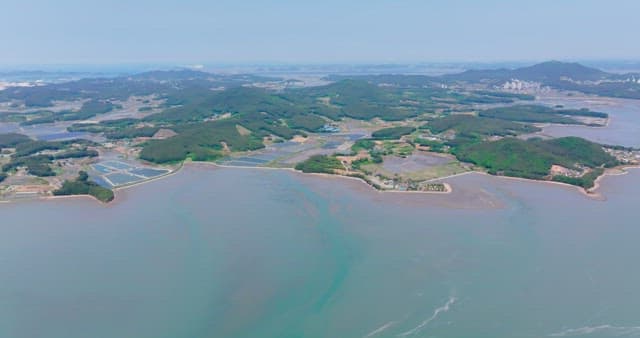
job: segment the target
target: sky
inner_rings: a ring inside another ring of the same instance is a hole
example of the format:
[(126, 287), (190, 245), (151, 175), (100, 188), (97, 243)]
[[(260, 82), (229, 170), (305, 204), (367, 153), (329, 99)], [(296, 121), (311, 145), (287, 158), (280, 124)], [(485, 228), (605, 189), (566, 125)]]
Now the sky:
[(21, 64), (208, 63), (394, 63), (471, 61), (488, 62), (500, 61), (585, 60), (619, 59), (640, 60), (640, 46), (638, 42), (640, 1), (636, 0), (466, 0), (314, 0), (185, 0), (179, 1), (157, 0), (0, 0), (0, 65)]

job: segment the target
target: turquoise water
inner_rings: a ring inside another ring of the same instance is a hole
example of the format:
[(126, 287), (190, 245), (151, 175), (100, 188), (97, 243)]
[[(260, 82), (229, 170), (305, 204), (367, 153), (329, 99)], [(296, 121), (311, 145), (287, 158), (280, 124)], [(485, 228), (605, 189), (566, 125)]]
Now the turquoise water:
[(179, 174), (121, 192), (113, 205), (103, 206), (85, 198), (0, 205), (0, 337), (17, 338), (135, 337), (139, 338), (234, 337), (553, 337), (562, 336), (615, 337), (640, 335), (638, 311), (640, 276), (636, 261), (640, 253), (637, 188), (640, 183), (640, 171), (604, 179), (602, 191), (607, 201), (591, 200), (573, 189), (560, 186), (494, 178), (481, 175), (465, 175), (451, 182), (456, 192), (448, 196), (378, 193), (355, 181), (300, 175), (285, 171), (242, 169), (217, 169), (190, 165)]

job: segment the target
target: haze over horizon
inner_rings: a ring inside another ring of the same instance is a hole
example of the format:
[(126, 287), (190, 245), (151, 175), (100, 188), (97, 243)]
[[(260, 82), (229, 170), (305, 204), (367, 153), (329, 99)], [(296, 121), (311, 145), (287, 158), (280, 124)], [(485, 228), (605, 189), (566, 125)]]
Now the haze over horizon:
[(393, 63), (467, 61), (482, 62), (522, 60), (527, 61), (605, 59), (640, 59), (640, 45), (629, 43), (635, 39), (636, 13), (640, 12), (640, 2), (625, 0), (614, 2), (568, 0), (563, 2), (547, 0), (533, 2), (492, 0), (480, 3), (469, 1), (395, 1), (383, 0), (342, 2), (331, 0), (321, 2), (281, 0), (269, 2), (254, 0), (241, 3), (226, 0), (213, 2), (192, 0), (181, 3), (144, 0), (133, 3), (121, 0), (107, 2), (64, 0), (53, 3), (41, 0), (4, 4), (0, 17), (0, 40), (4, 42), (5, 52), (0, 55), (0, 64), (77, 64), (132, 63)]

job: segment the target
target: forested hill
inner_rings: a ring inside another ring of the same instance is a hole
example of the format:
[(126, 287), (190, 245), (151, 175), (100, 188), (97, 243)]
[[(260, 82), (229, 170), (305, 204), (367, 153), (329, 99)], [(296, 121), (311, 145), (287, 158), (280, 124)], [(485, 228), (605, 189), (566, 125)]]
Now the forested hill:
[(274, 81), (278, 79), (243, 74), (223, 75), (184, 69), (179, 70), (159, 71), (152, 71), (129, 76), (110, 78), (89, 78), (61, 83), (56, 83), (39, 86), (27, 87), (13, 87), (0, 91), (0, 102), (21, 101), (28, 107), (51, 107), (54, 101), (68, 101), (88, 99), (99, 100), (125, 100), (131, 96), (141, 96), (152, 95), (171, 96), (178, 92), (186, 90), (196, 95), (198, 90), (202, 92), (209, 91), (213, 88), (229, 88), (252, 84), (258, 82)]
[(522, 68), (510, 69), (484, 70), (471, 70), (456, 74), (450, 74), (442, 76), (443, 79), (458, 81), (466, 81), (475, 82), (483, 80), (494, 81), (506, 81), (512, 79), (519, 79), (525, 81), (545, 82), (548, 81), (558, 81), (562, 79), (570, 79), (574, 81), (596, 81), (608, 79), (620, 79), (620, 75), (608, 73), (598, 69), (585, 66), (578, 63), (571, 63), (556, 61), (549, 61)]

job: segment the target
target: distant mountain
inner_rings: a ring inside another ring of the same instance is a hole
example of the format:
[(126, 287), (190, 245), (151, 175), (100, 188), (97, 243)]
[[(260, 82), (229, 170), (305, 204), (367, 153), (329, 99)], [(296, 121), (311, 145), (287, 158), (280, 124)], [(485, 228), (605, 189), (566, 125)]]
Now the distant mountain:
[(544, 83), (564, 80), (581, 81), (598, 81), (610, 78), (617, 78), (621, 76), (608, 73), (598, 69), (585, 66), (578, 63), (571, 63), (556, 61), (549, 61), (527, 67), (512, 69), (478, 70), (470, 70), (462, 73), (445, 75), (441, 78), (449, 80), (472, 82), (484, 82), (507, 81), (513, 79)]
[(459, 73), (442, 75), (437, 77), (417, 75), (374, 75), (352, 76), (333, 76), (332, 80), (349, 78), (364, 80), (374, 84), (383, 85), (390, 85), (401, 87), (449, 86), (463, 83), (483, 86), (487, 89), (500, 89), (507, 83), (516, 80), (532, 83), (532, 88), (539, 88), (548, 87), (560, 90), (574, 91), (603, 96), (640, 99), (640, 74), (631, 73), (627, 74), (616, 74), (607, 72), (577, 63), (554, 61), (549, 61), (530, 66), (513, 69), (502, 68), (498, 69), (470, 70)]
[(578, 63), (571, 63), (556, 61), (548, 61), (531, 66), (517, 69), (512, 72), (513, 76), (531, 81), (543, 82), (547, 80), (555, 80), (565, 78), (571, 79), (577, 81), (596, 81), (605, 79), (611, 75), (610, 74), (598, 69), (585, 66)]
[(329, 77), (330, 80), (341, 80), (351, 78), (356, 78), (379, 84), (388, 84), (402, 86), (418, 86), (437, 83), (459, 82), (484, 83), (500, 83), (516, 79), (524, 81), (539, 82), (545, 84), (565, 80), (580, 82), (590, 81), (594, 82), (609, 79), (623, 79), (624, 75), (608, 73), (598, 69), (585, 66), (578, 63), (571, 63), (556, 61), (549, 61), (530, 66), (513, 69), (502, 68), (498, 69), (484, 69), (480, 70), (472, 69), (459, 73), (447, 74), (440, 76), (386, 74), (374, 75), (334, 75)]

